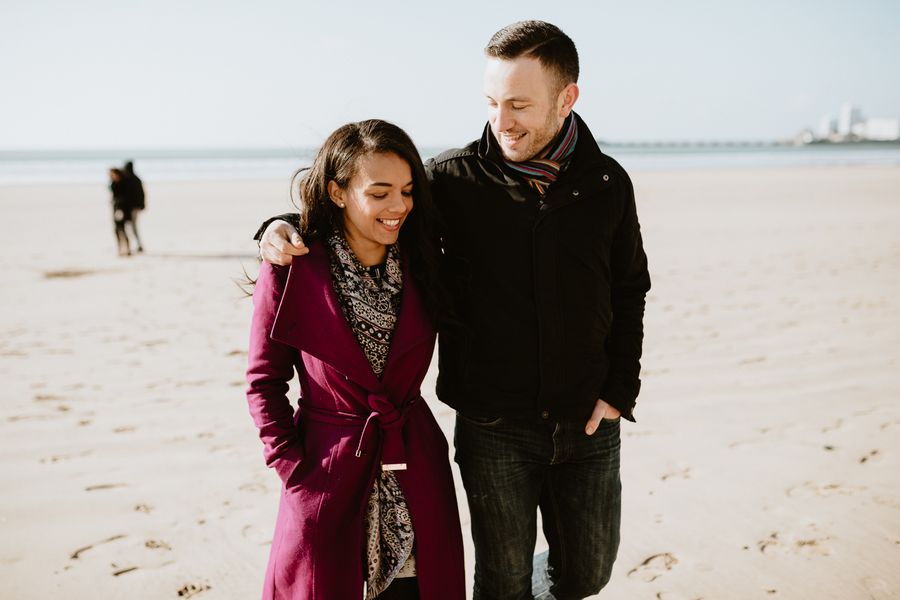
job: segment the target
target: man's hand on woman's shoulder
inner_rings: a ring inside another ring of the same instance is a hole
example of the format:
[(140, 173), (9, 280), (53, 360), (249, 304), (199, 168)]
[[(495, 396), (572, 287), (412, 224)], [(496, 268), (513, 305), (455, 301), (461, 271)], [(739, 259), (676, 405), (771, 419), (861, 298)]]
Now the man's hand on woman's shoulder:
[(259, 245), (261, 259), (269, 263), (283, 266), (290, 265), (294, 256), (301, 256), (306, 254), (310, 251), (305, 245), (298, 231), (287, 221), (275, 220), (268, 225), (264, 232)]

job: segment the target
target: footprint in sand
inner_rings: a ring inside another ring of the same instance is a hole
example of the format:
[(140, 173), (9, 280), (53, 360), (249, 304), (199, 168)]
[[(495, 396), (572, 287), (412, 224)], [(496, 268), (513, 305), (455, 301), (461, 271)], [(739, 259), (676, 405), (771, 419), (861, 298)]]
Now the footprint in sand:
[(141, 512), (146, 514), (150, 514), (152, 512), (153, 508), (150, 504), (141, 503), (134, 506), (134, 510), (137, 512)]
[(82, 277), (96, 273), (96, 271), (79, 269), (62, 269), (64, 270), (47, 271), (43, 272), (43, 277), (46, 279), (62, 279)]
[(97, 546), (103, 544), (112, 542), (121, 539), (123, 539), (127, 536), (124, 534), (118, 534), (106, 539), (96, 543), (87, 545), (76, 550), (70, 555), (70, 559), (75, 560), (79, 559), (80, 555), (85, 552), (92, 549)]
[(864, 486), (847, 486), (835, 483), (824, 484), (820, 485), (811, 481), (807, 481), (800, 485), (790, 488), (786, 491), (786, 495), (790, 497), (807, 497), (811, 496), (828, 497), (838, 495), (849, 496), (864, 492), (867, 488)]
[(755, 357), (750, 357), (743, 359), (737, 364), (741, 366), (747, 365), (761, 363), (767, 360), (766, 356), (753, 356)]
[(241, 533), (242, 537), (253, 542), (261, 546), (270, 545), (272, 541), (272, 537), (271, 532), (267, 533), (263, 531), (258, 527), (252, 524), (246, 524), (241, 529)]
[[(791, 553), (806, 556), (830, 556), (831, 550), (827, 543), (830, 538), (813, 535), (809, 536), (784, 536), (777, 532), (773, 532), (766, 538), (756, 543), (760, 553), (766, 554)], [(810, 528), (815, 533), (816, 528), (813, 524)]]
[(93, 450), (86, 450), (79, 453), (64, 454), (58, 455), (52, 455), (48, 457), (41, 458), (39, 461), (41, 464), (54, 463), (75, 458), (84, 457), (92, 454)]
[(865, 577), (860, 581), (861, 585), (869, 595), (868, 597), (872, 600), (888, 600), (896, 597), (887, 582), (877, 577)]
[(208, 590), (212, 589), (211, 586), (205, 583), (199, 584), (192, 583), (182, 586), (177, 592), (177, 596), (180, 598), (189, 598)]
[(10, 422), (14, 422), (30, 420), (32, 421), (41, 420), (45, 420), (50, 419), (54, 417), (54, 415), (44, 414), (37, 414), (33, 415), (25, 414), (21, 414), (17, 415), (12, 415), (6, 419)]
[(265, 484), (257, 482), (252, 482), (240, 485), (238, 489), (242, 491), (254, 493), (268, 493), (268, 488)]
[(132, 432), (136, 430), (136, 427), (132, 425), (126, 425), (124, 426), (120, 426), (113, 429), (113, 433), (123, 433)]
[(83, 489), (86, 491), (93, 491), (126, 487), (129, 485), (125, 483), (108, 483), (106, 484), (97, 484), (88, 486)]
[(37, 402), (58, 401), (63, 400), (62, 397), (50, 394), (38, 394), (33, 396), (33, 400)]
[(670, 592), (662, 591), (664, 592), (659, 592), (655, 595), (656, 600), (703, 600), (703, 597), (690, 598), (681, 594)]
[(660, 480), (665, 481), (671, 478), (690, 479), (690, 467), (685, 467), (682, 469), (676, 469), (662, 475), (661, 474)]
[(895, 497), (875, 496), (874, 499), (875, 502), (883, 506), (891, 507), (896, 509), (900, 509), (900, 500)]
[(214, 380), (206, 379), (200, 380), (192, 380), (178, 381), (174, 384), (176, 388), (187, 387), (196, 387), (205, 385), (212, 382)]
[(839, 429), (844, 423), (844, 418), (838, 418), (833, 424), (826, 426), (821, 429), (821, 432), (825, 433)]
[(157, 540), (146, 540), (145, 543), (145, 547), (151, 549), (160, 549), (167, 550), (171, 551), (172, 550), (171, 546), (167, 543), (163, 541)]
[(861, 464), (863, 464), (879, 456), (881, 450), (875, 449), (869, 452), (860, 458), (858, 462)]
[(627, 573), (628, 577), (635, 578), (648, 583), (655, 580), (666, 572), (671, 570), (679, 561), (672, 553), (661, 553), (649, 557), (636, 567), (632, 569)]

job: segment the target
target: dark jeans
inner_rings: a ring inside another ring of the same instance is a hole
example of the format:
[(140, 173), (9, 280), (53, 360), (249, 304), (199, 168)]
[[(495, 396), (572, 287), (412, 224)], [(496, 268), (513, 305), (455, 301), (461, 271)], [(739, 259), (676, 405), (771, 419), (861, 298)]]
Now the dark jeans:
[[(584, 433), (585, 423), (520, 418), (474, 419), (457, 414), (455, 433), (455, 459), (459, 466), (469, 505), (475, 551), (474, 600), (531, 600), (536, 597), (563, 600), (580, 599), (598, 593), (609, 580), (618, 547), (621, 510), (621, 487), (619, 475), (619, 420), (604, 420), (592, 437)], [(550, 551), (544, 562), (533, 560), (536, 537), (536, 515), (540, 508), (544, 532)], [(533, 573), (536, 587), (532, 588), (533, 562), (545, 569), (546, 573)], [(541, 580), (549, 582), (551, 597), (539, 588)]]

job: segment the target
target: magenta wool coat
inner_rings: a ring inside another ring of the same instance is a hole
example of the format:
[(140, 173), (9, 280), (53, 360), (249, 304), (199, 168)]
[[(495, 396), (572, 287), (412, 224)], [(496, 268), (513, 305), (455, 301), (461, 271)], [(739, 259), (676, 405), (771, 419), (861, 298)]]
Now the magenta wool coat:
[[(404, 260), (402, 304), (382, 380), (377, 379), (344, 316), (332, 285), (328, 254), (323, 244), (313, 243), (309, 254), (294, 261), (290, 268), (262, 264), (255, 291), (247, 376), (249, 409), (263, 442), (265, 459), (282, 480), (280, 505), (263, 589), (264, 600), (360, 600), (363, 594), (364, 512), (376, 473), (383, 465), (405, 464), (407, 469), (394, 471), (406, 497), (413, 524), (420, 597), (430, 600), (465, 600), (462, 538), (446, 440), (419, 391), (433, 354), (435, 334)], [(287, 397), (288, 383), (297, 369), (302, 394), (296, 412)]]

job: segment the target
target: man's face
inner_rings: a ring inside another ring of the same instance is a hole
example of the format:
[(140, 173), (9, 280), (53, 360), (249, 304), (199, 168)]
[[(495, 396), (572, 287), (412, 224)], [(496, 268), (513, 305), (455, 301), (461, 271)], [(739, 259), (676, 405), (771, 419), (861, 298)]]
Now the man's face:
[(513, 60), (488, 58), (484, 78), (484, 92), (487, 99), (490, 127), (500, 146), (501, 152), (506, 159), (517, 162), (528, 160), (539, 154), (553, 139), (560, 129), (571, 108), (565, 106), (565, 89), (560, 90), (558, 80), (553, 73), (548, 72), (536, 58), (520, 57)]

